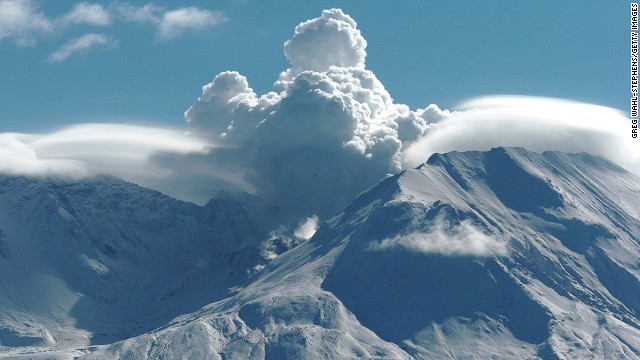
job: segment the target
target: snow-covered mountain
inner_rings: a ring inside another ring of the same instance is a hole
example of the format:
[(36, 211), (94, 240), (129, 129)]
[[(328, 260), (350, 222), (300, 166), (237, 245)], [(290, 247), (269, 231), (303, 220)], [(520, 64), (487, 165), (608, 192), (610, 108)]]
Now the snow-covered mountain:
[[(640, 179), (608, 161), (588, 154), (536, 153), (517, 148), (497, 148), (490, 151), (435, 154), (421, 167), (392, 176), (364, 193), (305, 242), (279, 256), (231, 293), (224, 290), (245, 280), (217, 257), (221, 245), (225, 253), (242, 254), (242, 260), (230, 261), (245, 271), (258, 261), (256, 240), (245, 240), (263, 230), (248, 230), (253, 223), (242, 203), (230, 201), (215, 209), (176, 202), (159, 194), (109, 179), (87, 184), (62, 184), (3, 178), (0, 195), (2, 239), (0, 246), (2, 342), (4, 354), (33, 358), (35, 349), (42, 356), (82, 355), (89, 359), (119, 358), (134, 359), (181, 358), (234, 359), (325, 359), (498, 358), (511, 359), (640, 358)], [(140, 296), (159, 284), (169, 284), (157, 291), (161, 300)], [(213, 217), (219, 212), (247, 222), (239, 224)], [(80, 347), (64, 337), (78, 339), (78, 335), (94, 336)], [(28, 234), (46, 234), (45, 228), (57, 235), (20, 241)], [(144, 324), (129, 331), (139, 318)], [(222, 228), (223, 237), (211, 235)]]
[(21, 352), (20, 347), (36, 346), (42, 349), (67, 349), (93, 344), (106, 344), (150, 331), (179, 315), (196, 310), (212, 301), (228, 296), (230, 289), (245, 281), (255, 266), (262, 262), (259, 245), (266, 235), (250, 218), (251, 205), (250, 199), (242, 203), (223, 197), (213, 200), (203, 207), (175, 200), (157, 192), (113, 178), (104, 177), (76, 182), (31, 179), (20, 177), (0, 177), (0, 355)]

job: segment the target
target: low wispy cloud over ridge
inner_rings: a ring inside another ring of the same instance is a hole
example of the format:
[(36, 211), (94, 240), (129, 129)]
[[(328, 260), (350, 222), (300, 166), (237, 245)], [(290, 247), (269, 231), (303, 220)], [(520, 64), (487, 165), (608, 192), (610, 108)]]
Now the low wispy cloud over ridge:
[[(188, 172), (185, 166), (168, 166), (167, 162), (188, 154), (206, 154), (213, 145), (197, 138), (184, 136), (184, 132), (179, 130), (132, 125), (112, 124), (83, 124), (69, 127), (53, 132), (45, 134), (0, 133), (0, 174), (76, 179), (103, 174), (114, 175), (136, 183), (154, 188), (160, 188), (171, 193), (170, 185), (181, 172)], [(178, 189), (181, 184), (174, 184)]]
[(630, 121), (622, 111), (602, 106), (561, 99), (525, 96), (488, 96), (470, 100), (462, 104), (446, 118), (433, 125), (415, 142), (406, 148), (403, 161), (407, 167), (413, 167), (422, 163), (433, 153), (473, 150), (485, 151), (498, 146), (516, 146), (539, 152), (548, 151), (560, 151), (572, 153), (585, 152), (605, 157), (640, 176), (640, 149), (629, 135)]

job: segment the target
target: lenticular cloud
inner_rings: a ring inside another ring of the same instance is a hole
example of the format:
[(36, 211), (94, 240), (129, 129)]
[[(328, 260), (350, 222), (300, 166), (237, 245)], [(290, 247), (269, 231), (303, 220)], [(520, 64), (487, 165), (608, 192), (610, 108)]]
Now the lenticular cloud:
[(175, 130), (140, 126), (116, 124), (85, 124), (68, 127), (51, 133), (39, 135), (11, 133), (0, 133), (0, 174), (5, 174), (38, 177), (52, 177), (70, 179), (76, 179), (103, 174), (114, 175), (142, 185), (163, 190), (168, 193), (189, 199), (190, 195), (178, 192), (180, 186), (171, 184), (176, 180), (180, 180), (179, 175), (185, 172), (193, 173), (195, 169), (177, 165), (167, 166), (169, 161), (188, 155), (195, 159), (196, 154), (204, 155), (213, 146), (199, 139), (186, 137), (183, 132)]
[(483, 151), (498, 146), (517, 146), (540, 152), (546, 151), (585, 152), (603, 156), (640, 176), (640, 148), (631, 136), (631, 123), (621, 111), (601, 106), (551, 98), (520, 96), (488, 96), (467, 101), (449, 116), (431, 127), (420, 139), (406, 148), (403, 154), (405, 167), (420, 165), (430, 154), (453, 151), (478, 150)]

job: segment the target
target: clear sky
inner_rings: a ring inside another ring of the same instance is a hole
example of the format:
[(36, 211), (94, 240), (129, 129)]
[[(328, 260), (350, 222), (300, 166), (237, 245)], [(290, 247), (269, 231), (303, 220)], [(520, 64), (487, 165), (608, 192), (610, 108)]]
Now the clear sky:
[[(79, 7), (79, 1), (0, 0), (0, 131), (45, 132), (70, 124), (92, 122), (121, 122), (186, 128), (182, 113), (195, 103), (203, 85), (224, 70), (236, 70), (247, 77), (250, 85), (259, 95), (271, 90), (280, 72), (290, 67), (282, 49), (298, 23), (319, 16), (323, 9), (338, 7), (354, 19), (367, 42), (367, 68), (374, 71), (396, 102), (408, 104), (413, 110), (434, 103), (443, 109), (450, 108), (470, 97), (497, 94), (537, 95), (570, 99), (627, 110), (629, 100), (629, 3), (622, 1), (465, 1), (275, 1), (261, 0), (173, 1), (157, 0), (144, 12), (133, 13), (143, 2), (88, 1)], [(12, 6), (28, 7), (30, 13), (21, 24), (10, 12)]]

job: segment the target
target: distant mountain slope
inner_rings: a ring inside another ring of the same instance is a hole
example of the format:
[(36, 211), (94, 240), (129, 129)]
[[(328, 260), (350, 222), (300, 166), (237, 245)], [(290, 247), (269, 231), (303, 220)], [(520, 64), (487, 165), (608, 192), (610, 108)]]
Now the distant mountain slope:
[(640, 179), (604, 159), (585, 154), (535, 153), (516, 148), (497, 148), (487, 152), (452, 153), (432, 156), (425, 165), (389, 178), (368, 191), (337, 216), (321, 227), (312, 239), (275, 259), (239, 293), (176, 320), (153, 332), (98, 349), (85, 357), (95, 359), (110, 357), (148, 359), (175, 357), (225, 359), (310, 359), (495, 358), (511, 359), (640, 358)]
[(20, 346), (36, 346), (45, 349), (71, 348), (94, 344), (105, 344), (147, 332), (184, 313), (196, 310), (207, 303), (227, 296), (230, 288), (245, 281), (249, 271), (261, 261), (259, 245), (266, 235), (253, 222), (240, 203), (221, 199), (215, 200), (203, 207), (175, 200), (159, 193), (113, 178), (99, 178), (77, 182), (29, 179), (20, 177), (0, 177), (0, 356), (20, 352)]

